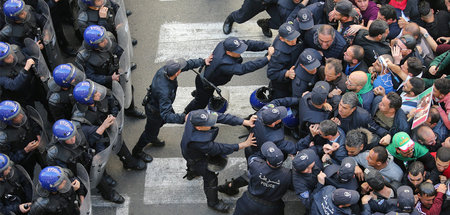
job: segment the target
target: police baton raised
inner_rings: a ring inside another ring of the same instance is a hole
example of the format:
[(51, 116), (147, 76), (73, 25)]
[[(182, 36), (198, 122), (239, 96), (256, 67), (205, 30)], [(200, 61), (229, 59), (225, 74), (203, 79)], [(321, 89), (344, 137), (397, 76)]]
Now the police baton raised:
[(221, 90), (216, 86), (204, 77), (201, 73), (203, 69), (204, 66), (201, 66), (199, 69), (199, 71), (197, 71), (193, 69), (191, 69), (192, 71), (198, 75), (201, 79), (203, 83), (207, 83), (209, 85), (213, 88), (214, 88), (218, 95), (222, 98), (223, 98), (222, 93), (221, 95)]

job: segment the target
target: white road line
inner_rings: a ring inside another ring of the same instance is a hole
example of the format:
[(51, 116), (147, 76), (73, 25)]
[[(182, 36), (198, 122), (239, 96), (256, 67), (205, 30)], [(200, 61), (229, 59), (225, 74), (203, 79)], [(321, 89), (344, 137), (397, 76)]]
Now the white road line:
[[(168, 23), (161, 25), (157, 55), (155, 62), (156, 63), (164, 62), (170, 59), (182, 57), (186, 59), (197, 58), (204, 58), (209, 56), (219, 42), (230, 36), (235, 36), (243, 40), (260, 40), (272, 43), (273, 38), (268, 38), (264, 36), (255, 21), (251, 21), (241, 24), (237, 24), (233, 25), (233, 31), (229, 35), (225, 35), (222, 30), (223, 22), (217, 23), (177, 23), (179, 22)], [(245, 52), (242, 57), (262, 57), (267, 52)]]
[(126, 195), (123, 195), (125, 202), (122, 204), (116, 204), (108, 201), (102, 200), (104, 199), (100, 196), (91, 196), (92, 206), (93, 207), (105, 207), (116, 208), (116, 215), (128, 215), (129, 213), (129, 211), (130, 197)]
[[(190, 181), (182, 178), (186, 172), (186, 161), (182, 158), (155, 158), (152, 162), (147, 165), (144, 196), (144, 204), (150, 205), (155, 204), (191, 204), (206, 203), (206, 198), (203, 189), (203, 180), (199, 177)], [(245, 172), (246, 169), (245, 158), (236, 158), (229, 158), (227, 167), (219, 174), (230, 177), (236, 177)], [(220, 198), (229, 203), (235, 203), (236, 201), (241, 195), (237, 195), (233, 197), (226, 196), (219, 193), (219, 198)], [(297, 201), (293, 193), (289, 192), (283, 199), (286, 201)], [(241, 188), (241, 193), (247, 189)], [(222, 183), (219, 179), (219, 184)]]
[[(255, 112), (251, 107), (249, 100), (251, 93), (256, 89), (263, 86), (261, 85), (251, 85), (247, 86), (223, 86), (219, 87), (222, 91), (222, 95), (225, 97), (226, 92), (229, 92), (229, 99), (227, 98), (229, 102), (229, 106), (226, 112), (227, 113), (235, 115), (244, 118), (251, 114)], [(177, 91), (177, 95), (175, 100), (173, 104), (173, 108), (176, 113), (183, 113), (184, 109), (189, 103), (193, 98), (190, 93), (196, 88), (194, 87), (178, 87)], [(164, 127), (176, 127), (183, 126), (185, 125), (173, 124), (165, 124)]]

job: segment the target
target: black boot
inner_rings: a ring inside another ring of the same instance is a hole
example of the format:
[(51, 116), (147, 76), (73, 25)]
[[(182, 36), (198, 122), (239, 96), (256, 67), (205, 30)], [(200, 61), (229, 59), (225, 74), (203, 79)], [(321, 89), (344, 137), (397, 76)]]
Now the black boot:
[(261, 27), (262, 31), (265, 36), (270, 38), (271, 36), (272, 38), (272, 33), (269, 26), (269, 19), (259, 19), (257, 22), (258, 26)]
[(229, 34), (231, 33), (232, 27), (234, 21), (231, 15), (229, 15), (224, 22), (223, 26), (223, 30), (224, 34), (228, 35)]
[(136, 159), (140, 159), (146, 163), (149, 163), (153, 161), (153, 157), (149, 154), (148, 154), (143, 151), (141, 151), (137, 153), (133, 153), (133, 157), (138, 158)]
[(207, 206), (219, 212), (225, 213), (229, 213), (228, 212), (231, 206), (218, 199), (218, 197), (217, 190), (213, 188), (209, 188), (205, 190), (205, 192), (207, 199)]
[(137, 68), (137, 64), (135, 62), (131, 62), (130, 65), (130, 70), (132, 71), (136, 69)]
[(155, 140), (151, 141), (152, 146), (157, 147), (161, 147), (165, 146), (165, 141), (163, 141), (158, 138)]
[(135, 108), (134, 104), (133, 106), (125, 110), (125, 114), (126, 116), (135, 117), (140, 119), (144, 119), (146, 118), (146, 114), (142, 111), (138, 110), (136, 106)]
[(224, 193), (231, 196), (235, 195), (239, 193), (239, 188), (242, 187), (246, 186), (248, 185), (248, 181), (242, 176), (239, 177), (228, 182), (227, 180), (223, 185), (218, 186), (218, 191), (222, 193)]
[(140, 159), (135, 159), (137, 158), (133, 157), (125, 144), (124, 142), (119, 152), (117, 154), (122, 162), (125, 169), (142, 170), (146, 168), (146, 163)]
[(109, 186), (104, 177), (100, 180), (100, 181), (97, 187), (101, 195), (104, 199), (115, 203), (122, 204), (125, 200), (120, 194), (111, 187)]
[(183, 180), (185, 177), (187, 180), (191, 180), (199, 176), (196, 172), (188, 169), (185, 170), (187, 171), (186, 175), (183, 176)]
[(131, 15), (132, 15), (132, 11), (130, 10), (126, 10), (126, 15), (127, 17)]

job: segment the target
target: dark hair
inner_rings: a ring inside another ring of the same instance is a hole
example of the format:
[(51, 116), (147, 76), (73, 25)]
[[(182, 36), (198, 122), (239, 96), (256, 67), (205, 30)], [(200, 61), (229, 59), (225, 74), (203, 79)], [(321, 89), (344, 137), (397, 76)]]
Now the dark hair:
[(391, 92), (386, 95), (387, 98), (390, 102), (389, 106), (390, 108), (394, 108), (395, 110), (396, 111), (400, 109), (402, 105), (402, 99), (398, 94), (394, 92)]
[(410, 84), (412, 85), (412, 89), (411, 90), (414, 94), (416, 96), (423, 92), (425, 89), (425, 83), (423, 79), (417, 77), (413, 77), (409, 79)]
[(431, 7), (430, 9), (430, 4), (426, 1), (421, 1), (418, 6), (419, 12), (421, 16), (426, 16), (430, 13)]
[(437, 79), (434, 83), (435, 88), (442, 94), (446, 95), (447, 94), (450, 92), (450, 79), (449, 79), (439, 78), (441, 79)]
[(440, 147), (437, 151), (436, 156), (440, 161), (444, 162), (448, 162), (450, 159), (450, 148), (444, 147)]
[(422, 72), (423, 68), (423, 65), (420, 59), (416, 57), (410, 57), (407, 59), (408, 71), (410, 73), (414, 75), (412, 76), (416, 76), (418, 75)]
[(377, 155), (377, 160), (375, 161), (379, 162), (384, 163), (387, 161), (388, 157), (387, 151), (385, 147), (381, 146), (377, 146), (372, 149)]
[(341, 60), (339, 60), (335, 58), (327, 58), (326, 61), (326, 65), (330, 64), (334, 69), (335, 71), (335, 75), (337, 75), (342, 72), (342, 64)]
[(331, 35), (334, 39), (335, 35), (335, 29), (330, 25), (327, 24), (323, 24), (319, 26), (318, 31), (319, 34), (327, 35)]
[(320, 129), (323, 133), (324, 136), (332, 135), (336, 135), (338, 131), (338, 127), (337, 124), (330, 120), (324, 120), (319, 124), (320, 128)]
[(351, 108), (357, 107), (359, 105), (359, 101), (356, 93), (349, 91), (351, 92), (346, 92), (342, 97), (341, 99), (342, 103), (349, 105), (350, 105)]
[(435, 107), (432, 106), (430, 109), (429, 114), (430, 119), (431, 117), (430, 124), (438, 123), (440, 120), (440, 115), (439, 110)]
[(384, 34), (389, 27), (386, 21), (380, 20), (374, 20), (370, 26), (369, 29), (369, 36), (374, 37), (378, 37), (376, 36), (380, 35)]
[(380, 14), (385, 17), (386, 20), (392, 19), (393, 21), (397, 20), (397, 17), (396, 10), (392, 5), (386, 4), (379, 9)]
[(364, 50), (361, 46), (357, 45), (353, 45), (350, 47), (353, 47), (353, 56), (354, 54), (353, 58), (357, 60), (359, 61), (357, 62), (361, 62), (364, 58)]
[(368, 140), (367, 135), (360, 131), (361, 130), (354, 129), (352, 130), (350, 130), (346, 135), (345, 142), (345, 146), (354, 148), (354, 147), (358, 148), (363, 144), (367, 144)]
[(414, 176), (418, 176), (420, 172), (423, 176), (425, 172), (425, 169), (424, 164), (420, 161), (415, 161), (409, 165), (408, 169), (408, 173), (409, 173)]
[(419, 185), (419, 194), (422, 196), (426, 195), (427, 196), (434, 196), (438, 193), (437, 192), (432, 183), (428, 182), (424, 182)]

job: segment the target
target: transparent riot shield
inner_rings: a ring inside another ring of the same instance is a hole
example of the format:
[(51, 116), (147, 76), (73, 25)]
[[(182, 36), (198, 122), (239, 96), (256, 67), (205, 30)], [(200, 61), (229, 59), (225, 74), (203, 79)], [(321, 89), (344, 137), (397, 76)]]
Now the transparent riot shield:
[(31, 106), (27, 105), (26, 108), (28, 116), (29, 117), (33, 120), (40, 126), (41, 130), (41, 139), (40, 143), (38, 147), (39, 152), (42, 154), (46, 151), (46, 146), (48, 145), (49, 141), (48, 135), (47, 135), (42, 118), (37, 110)]
[(43, 83), (47, 81), (51, 77), (51, 73), (39, 48), (35, 41), (29, 38), (24, 38), (24, 42), (26, 49), (27, 54), (28, 54), (32, 57), (36, 64), (35, 63), (36, 74), (40, 79)]
[(81, 203), (80, 208), (80, 215), (91, 215), (92, 211), (91, 193), (91, 189), (90, 185), (89, 176), (84, 166), (79, 163), (77, 163), (77, 176), (86, 188), (87, 189), (87, 193), (84, 199)]
[[(110, 142), (110, 144), (107, 148), (100, 152), (99, 152), (93, 157), (89, 175), (90, 181), (90, 186), (92, 187), (96, 187), (100, 181), (102, 177), (106, 167), (106, 165), (109, 159), (112, 152), (112, 146), (113, 146)], [(115, 138), (117, 138), (117, 133), (111, 135), (115, 135), (115, 137), (111, 136), (109, 131), (108, 133), (107, 131), (110, 141), (114, 141)]]
[(13, 166), (18, 170), (16, 171), (20, 171), (22, 175), (24, 175), (28, 182), (30, 183), (32, 191), (32, 196), (35, 196), (35, 187), (33, 181), (27, 172), (21, 165), (17, 164)]
[(122, 135), (122, 131), (124, 123), (124, 92), (121, 86), (117, 81), (113, 81), (112, 84), (112, 92), (114, 97), (116, 98), (120, 105), (120, 110), (113, 125), (112, 126), (111, 131), (113, 128), (115, 133), (117, 130), (117, 137), (115, 141), (116, 142), (111, 142), (113, 145), (113, 151), (114, 153), (118, 153), (123, 143)]
[(115, 22), (117, 35), (117, 41), (120, 47), (124, 49), (123, 53), (119, 60), (120, 83), (123, 89), (125, 97), (124, 104), (125, 109), (129, 107), (131, 103), (132, 98), (131, 77), (131, 72), (130, 67), (131, 63), (131, 59), (133, 55), (133, 48), (131, 42), (130, 30), (129, 28), (128, 21), (124, 4), (122, 0), (114, 0), (120, 6), (118, 10), (115, 18)]
[(38, 35), (44, 46), (44, 50), (46, 53), (47, 58), (49, 65), (52, 71), (56, 66), (57, 66), (63, 63), (63, 60), (61, 52), (58, 44), (53, 25), (50, 13), (50, 11), (47, 4), (44, 0), (38, 0), (38, 6), (42, 12), (42, 15), (45, 16), (46, 20), (47, 20), (45, 24), (43, 29), (41, 29), (41, 35)]

